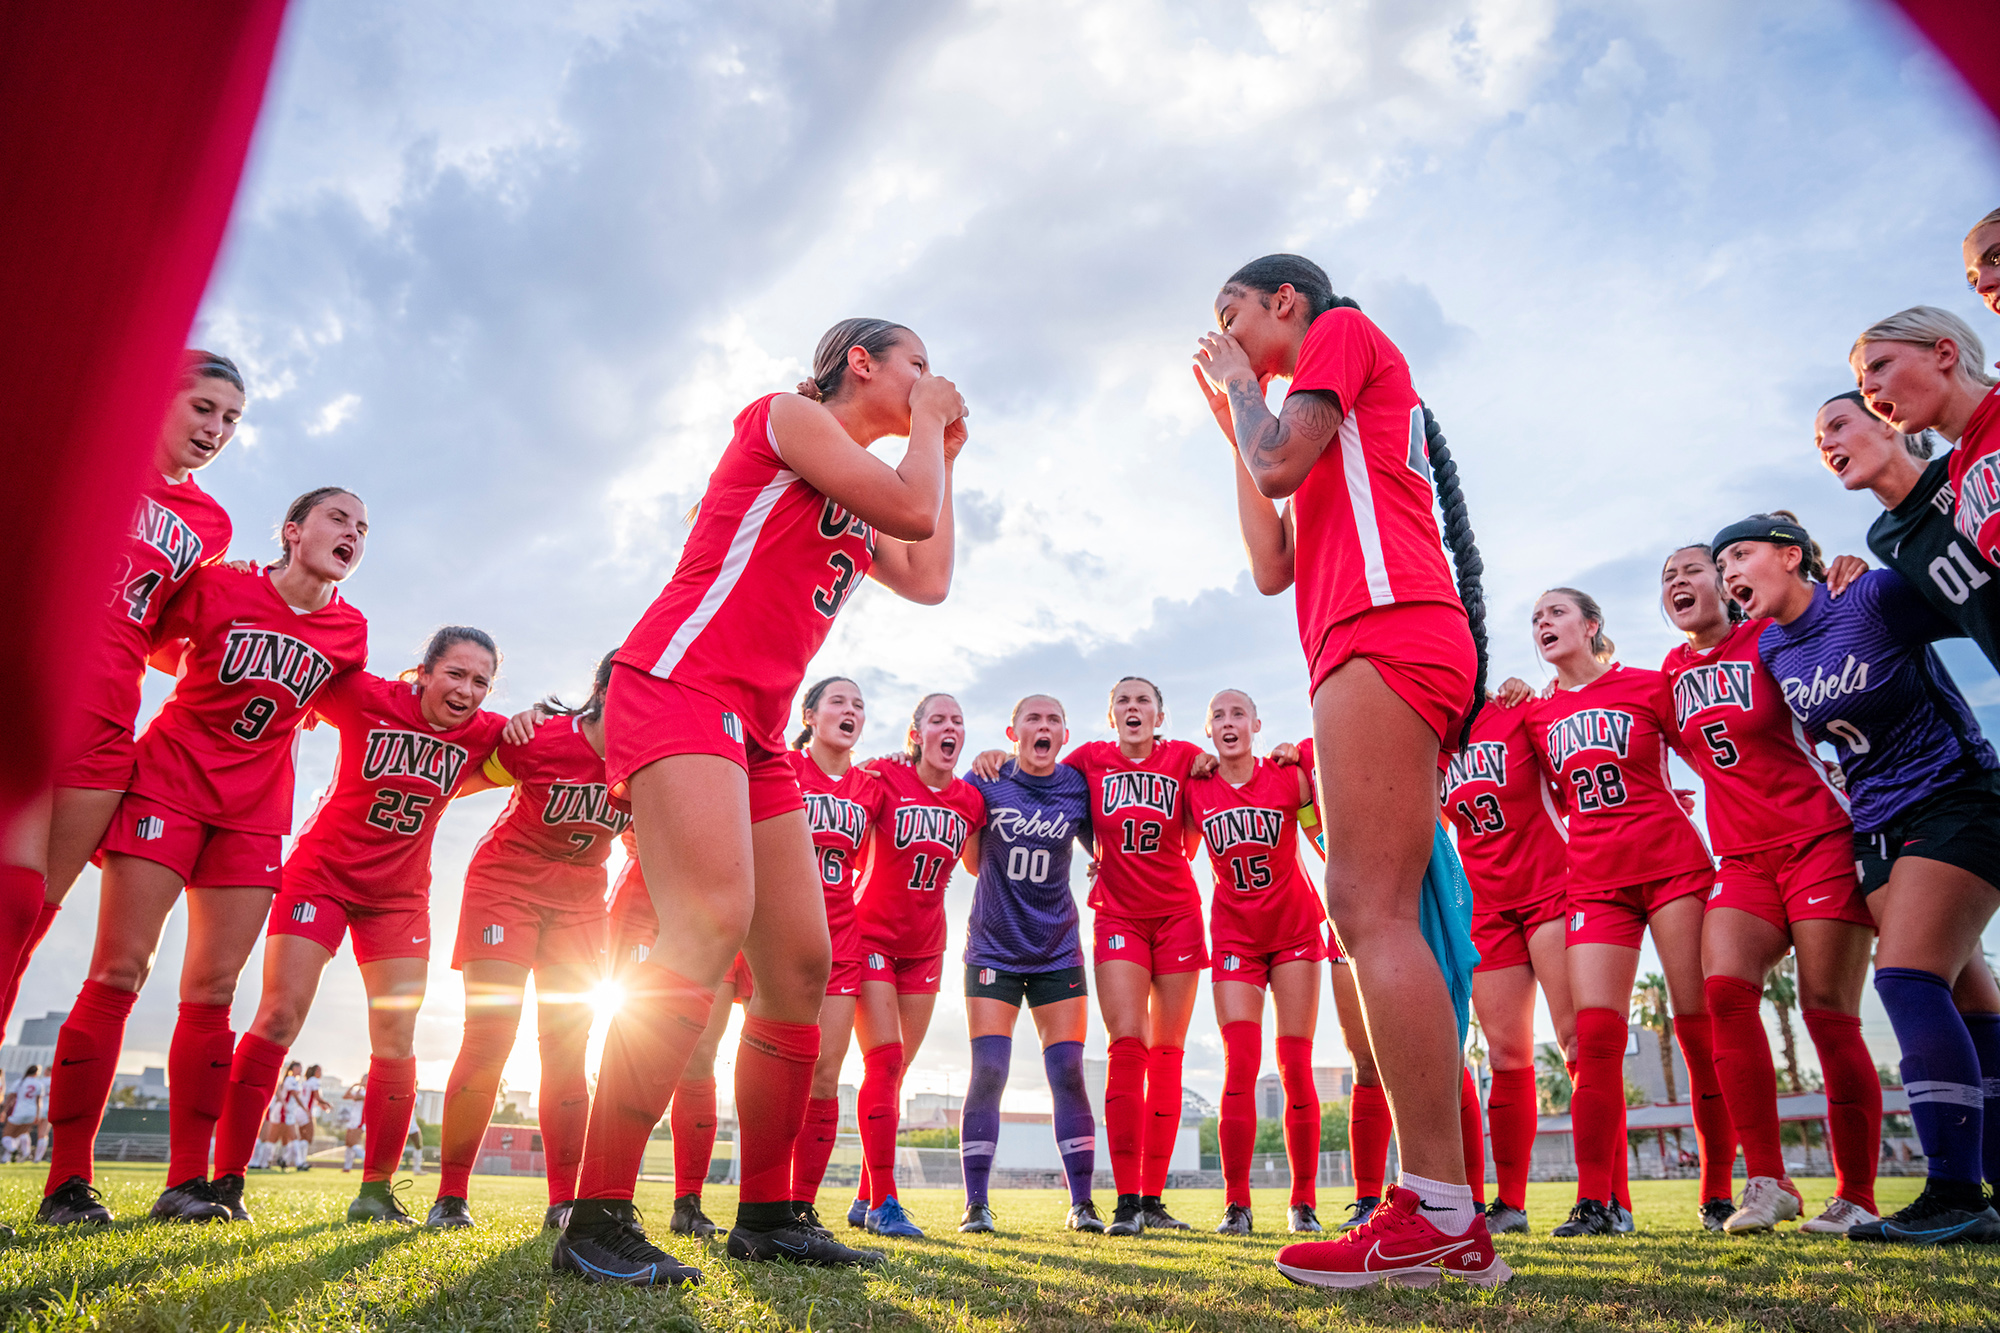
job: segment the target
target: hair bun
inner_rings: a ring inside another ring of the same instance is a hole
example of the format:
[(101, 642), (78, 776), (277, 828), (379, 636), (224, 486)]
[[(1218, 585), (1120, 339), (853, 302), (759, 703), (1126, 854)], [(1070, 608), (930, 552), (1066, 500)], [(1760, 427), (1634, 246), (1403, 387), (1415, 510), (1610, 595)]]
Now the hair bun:
[(795, 392), (815, 402), (821, 402), (824, 398), (824, 394), (817, 381), (809, 378), (798, 383)]

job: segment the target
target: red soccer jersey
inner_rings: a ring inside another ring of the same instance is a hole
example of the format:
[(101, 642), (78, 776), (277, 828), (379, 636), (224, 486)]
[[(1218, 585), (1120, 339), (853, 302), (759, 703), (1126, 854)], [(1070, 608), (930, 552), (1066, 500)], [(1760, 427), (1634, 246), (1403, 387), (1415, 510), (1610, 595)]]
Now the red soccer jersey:
[(500, 744), (484, 768), (489, 780), (514, 787), (506, 809), (477, 845), (466, 874), (466, 892), (495, 892), (550, 906), (575, 906), (592, 900), (607, 901), (606, 863), (614, 842), (631, 822), (630, 811), (613, 802), (607, 787), (604, 760), (587, 740), (577, 717), (561, 717), (543, 723), (530, 741), (522, 745)]
[(423, 717), (415, 685), (356, 672), (339, 678), (315, 700), (315, 712), (340, 730), (340, 747), (333, 778), (293, 844), (284, 865), (287, 888), (304, 885), (371, 902), (425, 902), (431, 883), (431, 850), (439, 816), (469, 774), (479, 772), (498, 745), (507, 720), (494, 712), (478, 711), (454, 728), (438, 732)]
[[(853, 927), (856, 915), (855, 896), (870, 831), (888, 818), (890, 790), (874, 771), (857, 763), (838, 779), (828, 776), (805, 751), (792, 751), (786, 756), (797, 776), (820, 870), (830, 935), (838, 948)], [(983, 799), (979, 804), (979, 823), (984, 823)]]
[(1573, 887), (1628, 886), (1714, 866), (1691, 819), (1675, 799), (1669, 776), (1667, 750), (1673, 708), (1665, 675), (1660, 672), (1614, 665), (1596, 680), (1576, 690), (1558, 689), (1553, 697), (1527, 704), (1532, 738), (1545, 773), (1551, 774), (1569, 812), (1569, 877)]
[(1990, 561), (2000, 562), (2000, 385), (1982, 400), (1968, 421), (1960, 441), (1949, 455), (1948, 476), (1958, 503), (1954, 516), (1956, 528)]
[(1401, 602), (1460, 603), (1443, 552), (1436, 519), (1421, 405), (1400, 350), (1363, 314), (1352, 308), (1335, 308), (1315, 318), (1305, 337), (1288, 393), (1318, 390), (1337, 396), (1343, 416), (1336, 436), (1307, 474), (1292, 500), (1296, 532), (1295, 597), (1302, 642), (1308, 662), (1313, 661), (1330, 627), (1371, 608)]
[(1060, 761), (1082, 772), (1090, 782), (1093, 831), (1098, 868), (1087, 899), (1090, 907), (1126, 917), (1141, 918), (1200, 913), (1200, 898), (1188, 860), (1194, 848), (1187, 840), (1185, 799), (1190, 767), (1202, 750), (1188, 741), (1160, 739), (1145, 762), (1129, 760), (1115, 742), (1093, 740), (1075, 748)]
[(921, 779), (914, 764), (889, 759), (871, 761), (867, 767), (882, 789), (882, 807), (873, 829), (869, 869), (855, 908), (866, 949), (895, 958), (919, 958), (943, 952), (945, 945), (945, 891), (969, 834), (986, 823), (984, 796), (969, 783), (955, 776), (943, 790), (934, 790)]
[(1489, 701), (1476, 719), (1468, 746), (1449, 759), (1442, 802), (1457, 831), (1457, 850), (1474, 893), (1475, 911), (1501, 910), (1532, 899), (1567, 875), (1569, 834), (1531, 736), (1531, 708), (1526, 704), (1509, 708)]
[(785, 753), (783, 734), (807, 663), (820, 647), (847, 598), (872, 565), (876, 533), (789, 470), (779, 454), (770, 421), (771, 394), (751, 404), (736, 418), (733, 436), (711, 477), (673, 577), (620, 648), (616, 660), (707, 694), (738, 713), (747, 739), (773, 755)]
[(1260, 758), (1249, 781), (1236, 788), (1218, 772), (1188, 783), (1188, 808), (1208, 851), (1215, 879), (1210, 921), (1215, 938), (1266, 944), (1275, 949), (1309, 934), (1327, 917), (1323, 905), (1300, 864), (1299, 827), (1301, 772), (1297, 766), (1282, 767)]
[(295, 731), (311, 712), (320, 691), (341, 674), (361, 668), (367, 661), (366, 619), (335, 591), (325, 607), (301, 614), (282, 599), (263, 570), (247, 574), (215, 564), (197, 569), (158, 621), (157, 639), (188, 641), (174, 689), (140, 739), (133, 792), (219, 827), (254, 833), (288, 834), (292, 825)]
[(1798, 842), (1851, 826), (1848, 805), (1758, 654), (1758, 639), (1770, 621), (1761, 617), (1735, 626), (1721, 643), (1703, 653), (1684, 643), (1669, 652), (1661, 667), (1671, 689), (1678, 749), (1703, 778), (1709, 842), (1718, 855), (1732, 855)]

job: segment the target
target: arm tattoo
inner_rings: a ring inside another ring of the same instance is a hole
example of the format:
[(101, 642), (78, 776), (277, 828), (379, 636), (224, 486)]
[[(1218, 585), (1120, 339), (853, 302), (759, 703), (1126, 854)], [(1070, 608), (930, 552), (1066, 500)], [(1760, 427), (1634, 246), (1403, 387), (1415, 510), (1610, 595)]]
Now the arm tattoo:
[(1309, 441), (1321, 447), (1337, 430), (1343, 414), (1338, 399), (1321, 391), (1304, 391), (1288, 395), (1280, 416), (1272, 417), (1256, 384), (1231, 384), (1229, 391), (1235, 421), (1244, 422), (1249, 429), (1239, 432), (1239, 449), (1253, 473), (1273, 471), (1284, 463), (1283, 453), (1294, 440)]

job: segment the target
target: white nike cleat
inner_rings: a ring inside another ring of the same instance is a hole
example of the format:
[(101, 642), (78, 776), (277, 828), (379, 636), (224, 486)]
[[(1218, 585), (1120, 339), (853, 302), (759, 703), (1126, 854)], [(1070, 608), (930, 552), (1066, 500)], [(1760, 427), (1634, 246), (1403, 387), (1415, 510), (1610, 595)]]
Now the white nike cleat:
[(1818, 1215), (1803, 1222), (1800, 1227), (1801, 1233), (1837, 1235), (1846, 1235), (1851, 1227), (1881, 1220), (1878, 1215), (1844, 1198), (1836, 1196), (1829, 1200), (1824, 1210)]
[(1722, 1230), (1730, 1235), (1773, 1229), (1778, 1223), (1797, 1219), (1802, 1211), (1801, 1199), (1788, 1181), (1766, 1176), (1759, 1176), (1748, 1180), (1739, 1207), (1723, 1222)]

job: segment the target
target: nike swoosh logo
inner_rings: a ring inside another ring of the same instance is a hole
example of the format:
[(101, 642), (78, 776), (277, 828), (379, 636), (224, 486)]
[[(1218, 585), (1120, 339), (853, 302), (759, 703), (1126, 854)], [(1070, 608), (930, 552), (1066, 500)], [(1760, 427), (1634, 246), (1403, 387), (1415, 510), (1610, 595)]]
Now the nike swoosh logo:
[(411, 941), (413, 943), (419, 943), (427, 941), (427, 937), (413, 937)]
[(1387, 1267), (1403, 1267), (1436, 1263), (1463, 1247), (1463, 1240), (1449, 1242), (1441, 1246), (1435, 1246), (1427, 1251), (1390, 1256), (1382, 1253), (1380, 1240), (1373, 1243), (1364, 1262), (1364, 1270), (1372, 1272), (1379, 1257)]
[(791, 1253), (804, 1254), (808, 1246), (804, 1243), (792, 1244), (773, 1237), (771, 1243), (779, 1248)]
[(231, 1067), (231, 1061), (210, 1061), (210, 1067), (216, 1069), (225, 1069)]
[(1302, 956), (1309, 951), (1309, 946), (1306, 948), (1301, 948), (1294, 951), (1294, 956)]
[(926, 977), (923, 983), (927, 985), (938, 980), (937, 976)]
[(1076, 989), (1080, 987), (1080, 983), (1069, 983), (1069, 989)]
[(1180, 955), (1177, 961), (1185, 961), (1191, 958), (1193, 954), (1186, 954)]
[(97, 1057), (86, 1057), (81, 1059), (64, 1058), (60, 1060), (60, 1064), (66, 1067), (94, 1061)]
[(1810, 895), (1807, 900), (1809, 905), (1815, 905), (1831, 898), (1832, 894), (1814, 897)]
[(280, 869), (280, 865), (267, 865), (264, 869), (266, 873), (274, 872)]
[(888, 1113), (882, 1112), (871, 1112), (867, 1118), (871, 1120), (883, 1118)]

